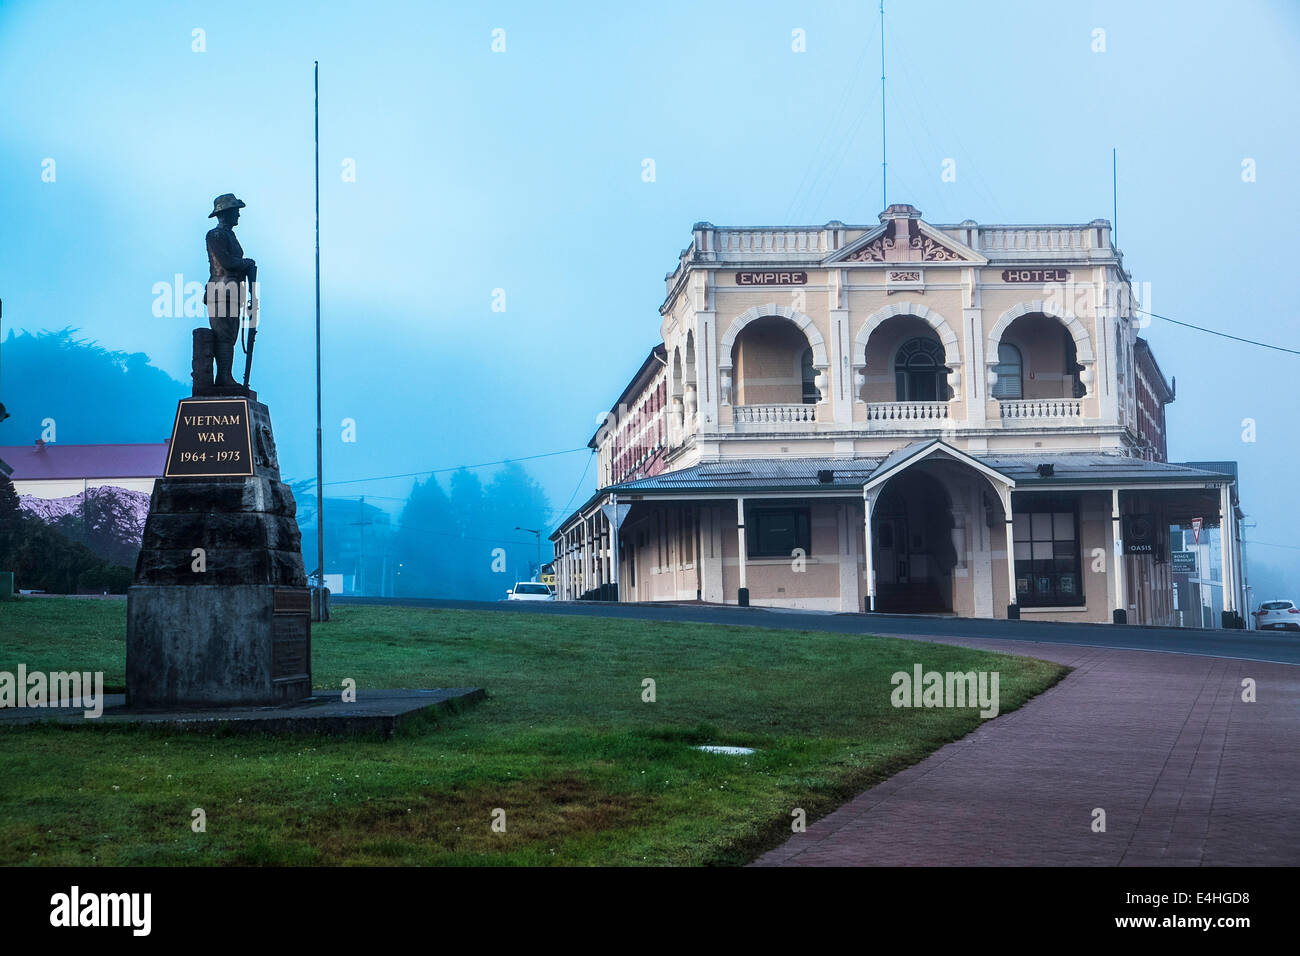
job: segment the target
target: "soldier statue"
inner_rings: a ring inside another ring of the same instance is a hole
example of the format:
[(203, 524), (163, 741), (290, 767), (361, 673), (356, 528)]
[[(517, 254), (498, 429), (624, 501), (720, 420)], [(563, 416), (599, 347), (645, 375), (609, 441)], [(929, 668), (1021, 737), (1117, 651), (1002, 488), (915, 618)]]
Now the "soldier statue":
[(205, 290), (205, 303), (208, 311), (216, 373), (214, 383), (218, 387), (240, 386), (232, 373), (235, 345), (239, 337), (242, 305), (245, 295), (243, 283), (256, 283), (256, 262), (244, 256), (242, 248), (233, 231), (240, 218), (239, 210), (246, 204), (228, 192), (215, 198), (213, 210), (208, 218), (217, 218), (219, 224), (206, 234), (206, 245), (210, 266), (210, 275)]

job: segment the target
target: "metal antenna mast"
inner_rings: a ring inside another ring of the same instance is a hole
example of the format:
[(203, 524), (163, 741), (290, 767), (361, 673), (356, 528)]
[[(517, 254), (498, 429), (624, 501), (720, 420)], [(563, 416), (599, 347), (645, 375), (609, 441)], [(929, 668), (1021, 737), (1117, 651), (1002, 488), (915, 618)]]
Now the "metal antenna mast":
[(881, 46), (881, 110), (882, 140), (882, 211), (887, 208), (887, 172), (885, 94), (885, 36), (884, 13), (884, 0), (880, 0)]
[(1112, 224), (1112, 242), (1116, 249), (1118, 249), (1117, 227), (1117, 148), (1113, 147), (1112, 152), (1112, 187), (1113, 201)]

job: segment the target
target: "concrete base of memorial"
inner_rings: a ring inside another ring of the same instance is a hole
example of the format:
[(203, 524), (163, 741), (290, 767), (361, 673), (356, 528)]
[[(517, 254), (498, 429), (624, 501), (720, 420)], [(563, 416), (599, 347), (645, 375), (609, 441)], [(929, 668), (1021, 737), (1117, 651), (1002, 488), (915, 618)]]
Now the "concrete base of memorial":
[(126, 676), (130, 705), (135, 708), (290, 703), (311, 696), (308, 589), (255, 585), (165, 585), (131, 587), (128, 591)]
[(132, 724), (183, 731), (290, 734), (320, 734), (335, 735), (374, 734), (387, 738), (408, 721), (456, 711), (487, 696), (483, 688), (441, 688), (433, 689), (409, 689), (357, 690), (355, 701), (343, 701), (341, 690), (317, 690), (314, 695), (291, 704), (272, 707), (245, 706), (159, 710), (141, 710), (126, 707), (124, 694), (103, 695), (101, 717), (85, 717), (86, 702), (77, 699), (57, 707), (0, 708), (0, 727), (43, 722), (97, 726)]
[(126, 665), (127, 702), (132, 709), (282, 705), (311, 697), (310, 591), (307, 586), (293, 494), (281, 480), (267, 407), (237, 394), (220, 398), (187, 398), (179, 403), (168, 459), (167, 474), (155, 483), (132, 587), (128, 591)]

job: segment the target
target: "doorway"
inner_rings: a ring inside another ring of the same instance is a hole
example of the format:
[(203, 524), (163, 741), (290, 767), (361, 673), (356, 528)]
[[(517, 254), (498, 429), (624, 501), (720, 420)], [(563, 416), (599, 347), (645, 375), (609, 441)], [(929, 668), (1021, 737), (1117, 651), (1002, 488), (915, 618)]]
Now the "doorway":
[(952, 541), (953, 521), (949, 496), (940, 480), (914, 467), (890, 480), (877, 500), (873, 513), (873, 564), (876, 571), (876, 610), (886, 613), (947, 613), (952, 611), (952, 570), (956, 563), (956, 553)]

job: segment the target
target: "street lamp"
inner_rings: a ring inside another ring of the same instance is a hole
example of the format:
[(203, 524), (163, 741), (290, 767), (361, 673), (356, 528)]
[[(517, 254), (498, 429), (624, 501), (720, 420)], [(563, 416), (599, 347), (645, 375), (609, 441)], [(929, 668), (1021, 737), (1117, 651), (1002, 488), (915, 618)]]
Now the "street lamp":
[(515, 526), (515, 530), (519, 530), (534, 534), (536, 538), (537, 550), (537, 573), (540, 578), (542, 568), (541, 555), (541, 550), (540, 537), (542, 532), (540, 530), (524, 528), (520, 526)]
[[(1239, 537), (1240, 547), (1241, 576), (1244, 584), (1243, 595), (1245, 602), (1245, 613), (1242, 618), (1245, 629), (1250, 630), (1252, 626), (1252, 622), (1256, 620), (1252, 611), (1252, 595), (1253, 587), (1248, 583), (1249, 579), (1247, 557), (1247, 543), (1246, 530), (1257, 527), (1257, 523), (1243, 520), (1240, 525), (1240, 533)], [(1242, 514), (1243, 519), (1248, 516)]]

